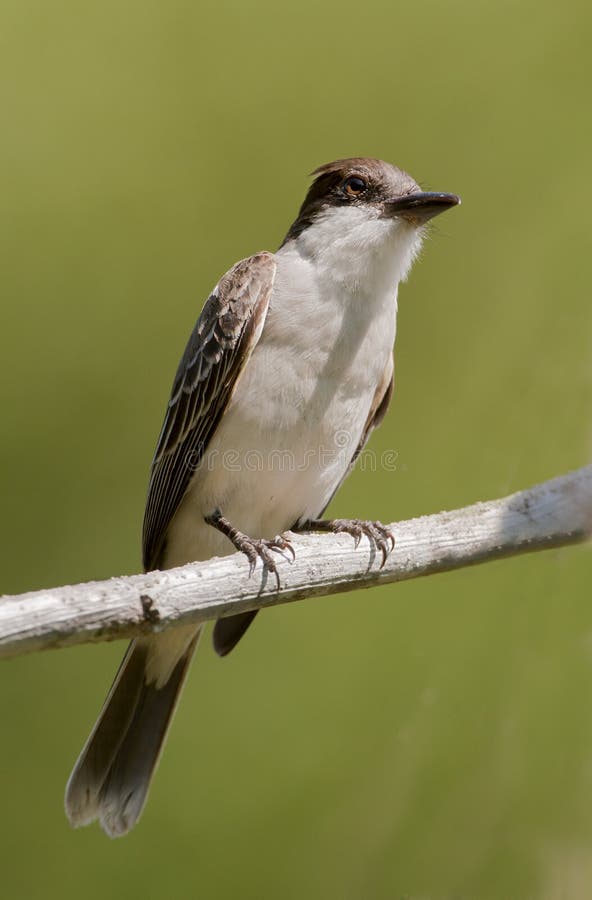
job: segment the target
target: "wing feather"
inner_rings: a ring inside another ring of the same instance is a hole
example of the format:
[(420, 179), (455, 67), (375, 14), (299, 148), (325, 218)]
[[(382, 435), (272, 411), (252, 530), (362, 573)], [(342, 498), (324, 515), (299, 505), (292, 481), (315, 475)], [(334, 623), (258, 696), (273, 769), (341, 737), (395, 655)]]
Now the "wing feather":
[(195, 469), (200, 463), (247, 361), (258, 341), (268, 309), (276, 268), (273, 254), (264, 252), (241, 261), (225, 274), (208, 299), (190, 337), (175, 377), (164, 421), (157, 444), (152, 465), (143, 528), (143, 555), (145, 570), (156, 568), (161, 557), (169, 524), (188, 487)]

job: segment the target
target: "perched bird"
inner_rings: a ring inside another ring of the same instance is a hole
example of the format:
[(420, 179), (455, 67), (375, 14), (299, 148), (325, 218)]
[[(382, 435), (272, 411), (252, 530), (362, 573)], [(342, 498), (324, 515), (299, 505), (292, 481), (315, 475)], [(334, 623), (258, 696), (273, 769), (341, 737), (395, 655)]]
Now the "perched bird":
[[(424, 192), (408, 174), (385, 162), (370, 158), (341, 159), (320, 167), (295, 220), (277, 253), (260, 252), (235, 264), (214, 288), (198, 319), (177, 371), (152, 465), (143, 530), (144, 569), (168, 568), (242, 550), (253, 568), (258, 559), (277, 578), (276, 552), (294, 552), (285, 531), (330, 530), (368, 536), (385, 560), (395, 540), (381, 523), (320, 518), (374, 429), (384, 418), (392, 392), (398, 284), (406, 277), (420, 248), (427, 221), (460, 202), (454, 194)], [(139, 817), (202, 628), (187, 624), (131, 641), (95, 726), (75, 766), (66, 789), (66, 813), (75, 827), (97, 820), (111, 838), (128, 833)], [(222, 657), (236, 645), (256, 615), (253, 611), (216, 621), (213, 633), (214, 648)]]

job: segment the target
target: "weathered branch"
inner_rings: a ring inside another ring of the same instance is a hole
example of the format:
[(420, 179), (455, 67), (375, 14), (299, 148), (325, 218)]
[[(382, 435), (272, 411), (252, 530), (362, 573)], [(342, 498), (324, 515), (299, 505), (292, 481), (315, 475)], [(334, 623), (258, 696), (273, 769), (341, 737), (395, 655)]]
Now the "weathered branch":
[(57, 588), (0, 598), (0, 658), (43, 649), (127, 637), (158, 630), (173, 624), (204, 621), (243, 611), (438, 573), (517, 554), (582, 542), (592, 536), (592, 465), (504, 498), (393, 524), (397, 545), (382, 570), (375, 552), (363, 541), (356, 551), (352, 538), (346, 535), (308, 535), (295, 537), (296, 562), (280, 561), (281, 588), (277, 591), (275, 579), (259, 569), (249, 579), (247, 561), (241, 553), (176, 569)]

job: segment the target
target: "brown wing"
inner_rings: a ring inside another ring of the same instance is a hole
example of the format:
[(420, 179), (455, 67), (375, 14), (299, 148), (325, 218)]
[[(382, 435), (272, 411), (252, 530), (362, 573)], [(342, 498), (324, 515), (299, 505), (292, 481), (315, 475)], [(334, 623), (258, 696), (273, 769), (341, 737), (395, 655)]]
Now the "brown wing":
[(208, 299), (191, 335), (175, 377), (167, 410), (153, 459), (143, 529), (143, 561), (146, 570), (157, 567), (162, 554), (168, 526), (214, 433), (239, 377), (259, 338), (267, 312), (276, 269), (273, 254), (262, 252), (239, 262), (225, 274)]

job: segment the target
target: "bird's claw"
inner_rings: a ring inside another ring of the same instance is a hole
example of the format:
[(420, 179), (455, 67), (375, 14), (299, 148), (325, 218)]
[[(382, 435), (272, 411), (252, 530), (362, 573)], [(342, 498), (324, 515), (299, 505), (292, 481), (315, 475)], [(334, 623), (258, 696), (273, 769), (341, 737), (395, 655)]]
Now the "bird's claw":
[(235, 544), (239, 550), (245, 553), (249, 561), (249, 577), (253, 575), (256, 567), (257, 559), (260, 559), (265, 569), (275, 576), (278, 591), (280, 587), (280, 578), (276, 562), (271, 553), (275, 552), (285, 556), (285, 550), (292, 554), (292, 562), (295, 558), (295, 552), (290, 540), (278, 534), (273, 540), (259, 539), (254, 539), (241, 535), (240, 539)]
[(348, 533), (354, 538), (355, 548), (359, 546), (362, 536), (367, 536), (370, 542), (375, 548), (380, 550), (382, 558), (380, 568), (383, 568), (389, 555), (395, 547), (395, 538), (391, 530), (378, 521), (374, 521), (354, 519), (337, 519), (332, 521), (332, 526), (331, 530), (335, 533)]
[[(265, 569), (275, 575), (278, 591), (280, 587), (280, 581), (276, 563), (272, 555), (272, 551), (282, 554), (290, 562), (294, 561), (296, 554), (289, 538), (279, 534), (272, 540), (251, 538), (236, 528), (224, 517), (219, 509), (215, 509), (212, 513), (204, 517), (205, 522), (215, 528), (229, 538), (235, 548), (246, 555), (249, 562), (249, 577), (253, 574), (256, 567), (257, 559), (260, 559)], [(285, 554), (285, 550), (291, 554), (291, 561)]]

